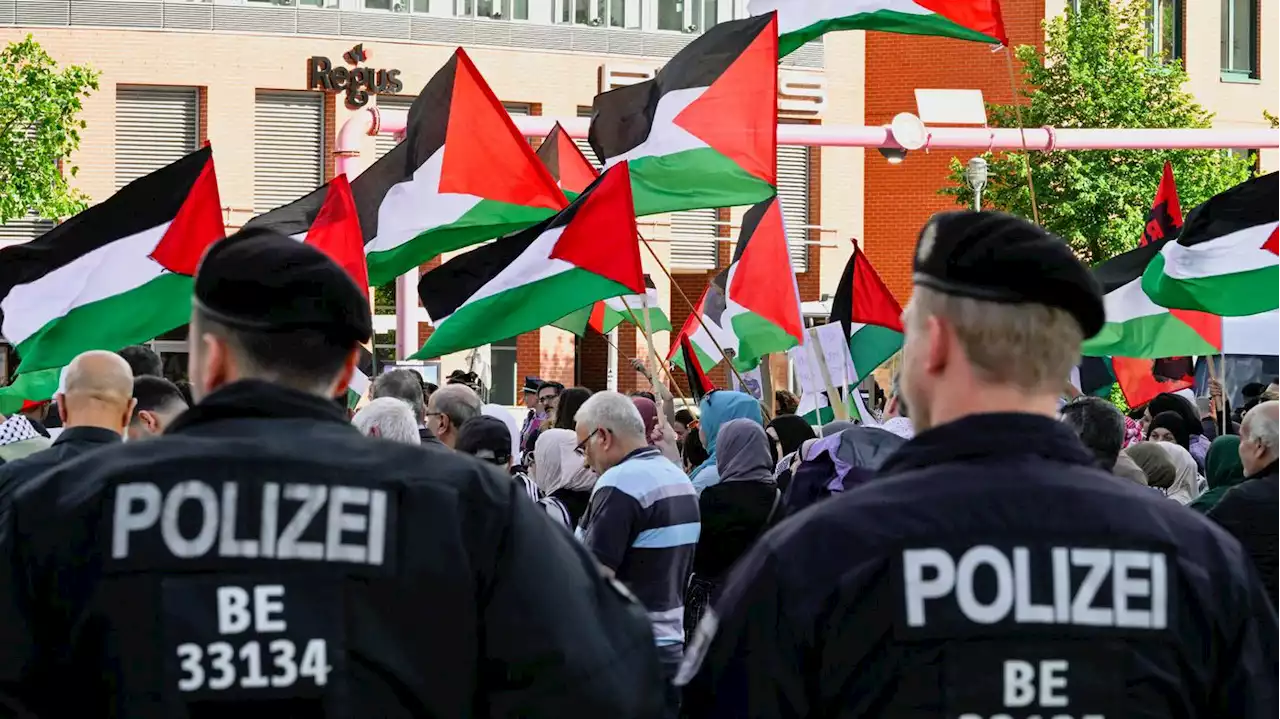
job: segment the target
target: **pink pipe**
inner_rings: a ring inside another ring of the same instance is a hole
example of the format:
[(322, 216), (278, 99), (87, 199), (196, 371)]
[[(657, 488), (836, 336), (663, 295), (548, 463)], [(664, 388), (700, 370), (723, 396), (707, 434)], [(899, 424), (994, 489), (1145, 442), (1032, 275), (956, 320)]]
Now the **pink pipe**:
[[(1036, 151), (1122, 149), (1133, 150), (1180, 149), (1280, 149), (1280, 131), (1268, 129), (1059, 129), (1043, 127), (1025, 129), (1025, 147)], [(778, 142), (782, 145), (869, 147), (901, 147), (888, 126), (804, 125), (778, 125)], [(402, 111), (381, 112), (376, 108), (367, 108), (345, 122), (339, 133), (335, 152), (338, 173), (346, 172), (349, 177), (358, 174), (359, 136), (382, 133), (399, 134), (405, 130), (406, 113)], [(1017, 150), (1024, 146), (1023, 131), (1005, 128), (928, 127), (924, 149)], [(529, 136), (545, 136), (558, 121), (571, 138), (587, 138), (590, 118), (566, 118), (515, 116), (513, 120), (520, 131)]]

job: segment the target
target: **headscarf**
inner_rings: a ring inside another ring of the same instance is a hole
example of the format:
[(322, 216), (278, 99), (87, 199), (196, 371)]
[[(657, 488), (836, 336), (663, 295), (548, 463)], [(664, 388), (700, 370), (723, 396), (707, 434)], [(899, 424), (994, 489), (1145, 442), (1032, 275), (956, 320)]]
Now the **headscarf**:
[(778, 416), (769, 423), (768, 427), (774, 430), (781, 448), (779, 456), (786, 456), (798, 450), (804, 441), (815, 438), (816, 434), (808, 422), (798, 415), (789, 414)]
[(1184, 419), (1176, 412), (1169, 411), (1156, 414), (1148, 425), (1147, 438), (1149, 441), (1155, 429), (1165, 429), (1173, 435), (1178, 446), (1189, 451), (1189, 434)]
[(654, 401), (644, 397), (636, 396), (630, 398), (638, 411), (644, 423), (646, 441), (651, 447), (654, 443), (652, 436), (653, 432), (658, 423), (658, 410)]
[(514, 415), (504, 406), (496, 404), (483, 404), (481, 410), (482, 415), (496, 418), (502, 421), (507, 427), (511, 435), (512, 441), (511, 457), (513, 461), (518, 461), (520, 457), (519, 443), (520, 439), (520, 428)]
[[(717, 458), (716, 450), (718, 434), (724, 423), (732, 419), (749, 419), (758, 424), (763, 424), (759, 401), (750, 395), (742, 392), (723, 390), (716, 390), (704, 397), (700, 405), (700, 428), (705, 437), (705, 447), (709, 458), (692, 471), (690, 476), (699, 491), (720, 481), (715, 469)], [(704, 472), (708, 473), (706, 477), (699, 478)]]
[(721, 427), (717, 443), (719, 459), (717, 463), (721, 483), (754, 481), (773, 484), (772, 472), (773, 466), (768, 447), (768, 439), (762, 426), (758, 423), (748, 419), (734, 419), (727, 422)]
[(582, 457), (576, 454), (577, 440), (575, 432), (564, 429), (549, 429), (538, 436), (534, 450), (535, 463), (533, 480), (547, 497), (561, 489), (576, 491), (590, 490), (595, 484), (597, 477), (593, 471), (583, 465)]
[(1181, 446), (1166, 442), (1156, 442), (1155, 445), (1165, 452), (1173, 465), (1175, 472), (1173, 484), (1166, 492), (1167, 497), (1184, 505), (1190, 504), (1198, 495), (1198, 480), (1196, 464), (1188, 450)]
[(880, 428), (904, 439), (908, 440), (913, 439), (915, 435), (913, 423), (909, 417), (897, 416), (889, 419), (879, 426)]
[(1244, 469), (1239, 454), (1240, 437), (1236, 435), (1223, 435), (1212, 441), (1206, 460), (1206, 470), (1208, 490), (1195, 499), (1191, 507), (1203, 513), (1208, 512), (1230, 488), (1244, 481)]
[(1204, 433), (1198, 410), (1193, 403), (1179, 394), (1169, 393), (1161, 393), (1151, 400), (1148, 406), (1147, 411), (1153, 419), (1160, 414), (1168, 412), (1173, 412), (1179, 415), (1186, 426), (1188, 435), (1196, 435)]
[(1143, 441), (1121, 450), (1122, 455), (1126, 456), (1136, 464), (1146, 477), (1148, 486), (1163, 490), (1172, 486), (1176, 476), (1176, 469), (1166, 453), (1158, 445), (1166, 443)]

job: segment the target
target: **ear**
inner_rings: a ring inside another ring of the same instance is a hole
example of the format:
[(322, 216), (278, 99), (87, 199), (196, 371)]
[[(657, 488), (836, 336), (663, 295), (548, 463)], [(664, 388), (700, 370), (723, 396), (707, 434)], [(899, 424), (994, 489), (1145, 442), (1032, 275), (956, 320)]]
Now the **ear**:
[(55, 395), (54, 400), (57, 404), (59, 417), (63, 425), (65, 426), (67, 421), (67, 411), (65, 399), (65, 394), (59, 393)]
[(376, 437), (380, 437), (381, 435), (380, 429), (377, 425), (369, 426), (369, 436)]
[(200, 375), (203, 384), (202, 393), (206, 395), (236, 379), (238, 372), (226, 341), (211, 333), (202, 333), (200, 341), (204, 348), (202, 355), (204, 360), (204, 366)]
[(955, 339), (953, 330), (946, 322), (935, 315), (926, 318), (925, 325), (928, 341), (928, 349), (925, 359), (925, 368), (928, 373), (934, 375), (939, 375), (945, 370), (955, 350), (953, 346)]
[(131, 398), (123, 415), (121, 426), (123, 428), (127, 428), (131, 421), (137, 402), (136, 398)]

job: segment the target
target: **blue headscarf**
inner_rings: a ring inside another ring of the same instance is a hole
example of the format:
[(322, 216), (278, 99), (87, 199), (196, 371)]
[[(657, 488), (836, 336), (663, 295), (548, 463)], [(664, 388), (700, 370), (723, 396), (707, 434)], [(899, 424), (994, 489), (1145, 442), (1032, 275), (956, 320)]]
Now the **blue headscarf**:
[(747, 419), (763, 425), (760, 403), (752, 396), (742, 392), (735, 391), (717, 390), (704, 397), (700, 405), (700, 428), (705, 436), (704, 444), (709, 457), (691, 472), (690, 476), (695, 488), (699, 493), (704, 489), (719, 483), (720, 479), (717, 467), (716, 443), (719, 432), (724, 423), (734, 419)]

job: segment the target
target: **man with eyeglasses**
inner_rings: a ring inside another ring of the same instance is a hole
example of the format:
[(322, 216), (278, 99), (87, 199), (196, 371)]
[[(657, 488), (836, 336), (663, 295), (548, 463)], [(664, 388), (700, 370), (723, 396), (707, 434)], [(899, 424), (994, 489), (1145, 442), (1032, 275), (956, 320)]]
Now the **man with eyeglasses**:
[(684, 656), (684, 593), (690, 575), (694, 550), (700, 533), (698, 497), (686, 475), (647, 441), (644, 422), (631, 399), (617, 392), (597, 392), (576, 411), (577, 452), (583, 456), (585, 464), (600, 475), (577, 533), (586, 547), (628, 587), (647, 608), (666, 681), (666, 717), (678, 716), (681, 694), (671, 683)]

